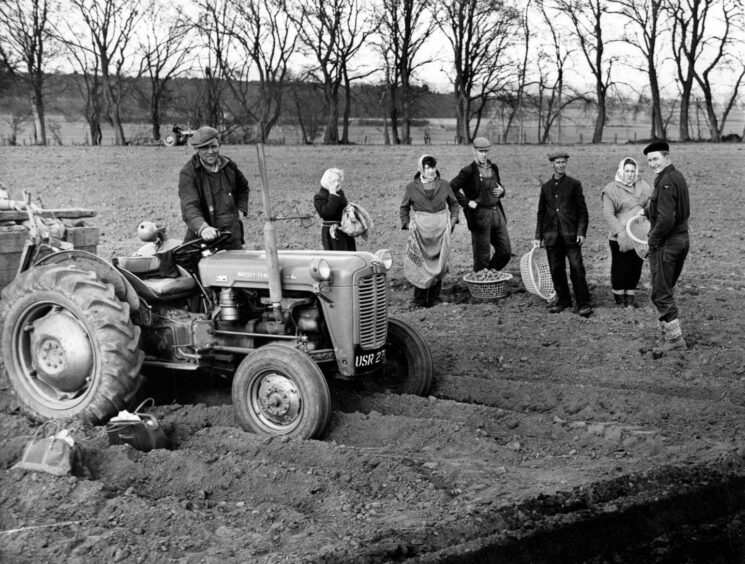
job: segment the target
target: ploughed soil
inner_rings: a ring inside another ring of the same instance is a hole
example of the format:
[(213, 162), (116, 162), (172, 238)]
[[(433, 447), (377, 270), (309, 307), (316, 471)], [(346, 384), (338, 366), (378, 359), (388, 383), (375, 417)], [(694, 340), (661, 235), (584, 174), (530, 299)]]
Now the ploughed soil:
[[(745, 274), (742, 258), (745, 197), (740, 185), (745, 161), (742, 145), (674, 145), (674, 158), (692, 186), (692, 250), (677, 291), (688, 350), (657, 357), (651, 350), (658, 332), (646, 268), (638, 292), (639, 308), (614, 309), (609, 289), (606, 229), (601, 216), (599, 192), (626, 154), (643, 159), (640, 146), (570, 147), (570, 174), (582, 179), (592, 219), (584, 254), (596, 312), (586, 319), (569, 310), (551, 316), (543, 300), (525, 291), (520, 279), (520, 256), (530, 249), (537, 196), (536, 175), (550, 173), (540, 147), (494, 147), (509, 195), (505, 201), (515, 255), (505, 270), (514, 275), (503, 300), (472, 300), (461, 277), (470, 270), (470, 239), (462, 224), (455, 232), (452, 266), (440, 305), (424, 310), (407, 307), (412, 291), (402, 276), (400, 259), (391, 274), (391, 314), (416, 324), (430, 344), (436, 367), (434, 386), (427, 397), (367, 394), (348, 383), (332, 384), (333, 412), (325, 437), (307, 441), (260, 437), (241, 430), (234, 418), (228, 382), (178, 379), (164, 375), (147, 385), (159, 404), (152, 410), (173, 442), (172, 449), (143, 453), (125, 445), (111, 446), (102, 427), (73, 427), (84, 461), (69, 478), (11, 469), (36, 427), (14, 409), (4, 384), (0, 420), (0, 561), (17, 562), (566, 562), (742, 562), (745, 558), (745, 361), (743, 342)], [(55, 149), (3, 148), (0, 154), (4, 182), (43, 194), (47, 207), (83, 206), (100, 210), (92, 222), (102, 227), (101, 256), (136, 250), (135, 228), (140, 219), (153, 219), (181, 235), (174, 180), (189, 151), (174, 149), (60, 147)], [(337, 165), (347, 169), (347, 195), (373, 213), (377, 230), (361, 248), (389, 247), (400, 258), (406, 235), (398, 230), (397, 211), (403, 183), (413, 174), (421, 148), (267, 148), (273, 198), (281, 215), (312, 210), (310, 201), (323, 169)], [(293, 224), (281, 230), (280, 246), (309, 248), (319, 244), (318, 223), (308, 232)], [(464, 147), (433, 147), (446, 179), (470, 158)], [(224, 151), (246, 169), (252, 186), (259, 186), (254, 148), (229, 146)], [(247, 225), (249, 245), (260, 245), (262, 221), (256, 191)]]

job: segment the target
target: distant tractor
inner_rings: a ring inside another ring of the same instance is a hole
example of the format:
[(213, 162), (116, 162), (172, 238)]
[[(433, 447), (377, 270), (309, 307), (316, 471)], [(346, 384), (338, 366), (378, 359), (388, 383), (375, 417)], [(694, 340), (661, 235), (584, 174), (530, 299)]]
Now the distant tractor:
[(33, 241), (27, 247), (20, 274), (1, 294), (0, 323), (3, 369), (24, 412), (40, 420), (78, 417), (101, 424), (130, 404), (142, 382), (142, 373), (153, 374), (161, 370), (222, 374), (232, 378), (232, 400), (241, 427), (257, 433), (312, 438), (323, 434), (330, 416), (329, 379), (359, 380), (370, 391), (426, 395), (432, 385), (433, 363), (429, 347), (419, 331), (405, 321), (388, 317), (388, 272), (393, 262), (389, 251), (336, 252), (312, 250), (277, 251), (273, 217), (270, 213), (263, 150), (259, 145), (266, 222), (264, 251), (216, 251), (225, 234), (212, 243), (197, 238), (160, 255), (118, 257), (109, 263), (91, 253), (75, 249), (61, 250), (51, 241)]
[(179, 126), (174, 124), (172, 131), (163, 136), (162, 140), (164, 145), (168, 147), (171, 147), (179, 145), (185, 145), (193, 134), (195, 130), (189, 129), (184, 130)]

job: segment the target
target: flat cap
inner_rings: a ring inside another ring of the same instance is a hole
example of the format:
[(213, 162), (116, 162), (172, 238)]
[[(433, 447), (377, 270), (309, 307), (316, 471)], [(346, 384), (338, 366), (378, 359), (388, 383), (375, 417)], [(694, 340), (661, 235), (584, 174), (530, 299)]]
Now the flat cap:
[(490, 148), (490, 142), (488, 138), (482, 137), (478, 137), (473, 140), (473, 145), (474, 149), (481, 150)]
[(651, 152), (665, 151), (669, 151), (669, 145), (666, 141), (660, 140), (656, 140), (651, 143), (643, 150), (643, 154), (646, 155)]
[(553, 161), (558, 158), (563, 158), (567, 159), (569, 158), (569, 154), (567, 152), (563, 151), (557, 151), (559, 152), (555, 152), (548, 154), (548, 159), (549, 161)]
[(207, 126), (203, 126), (198, 129), (192, 136), (189, 141), (190, 145), (195, 148), (201, 147), (210, 143), (214, 139), (218, 137), (218, 131), (211, 127)]

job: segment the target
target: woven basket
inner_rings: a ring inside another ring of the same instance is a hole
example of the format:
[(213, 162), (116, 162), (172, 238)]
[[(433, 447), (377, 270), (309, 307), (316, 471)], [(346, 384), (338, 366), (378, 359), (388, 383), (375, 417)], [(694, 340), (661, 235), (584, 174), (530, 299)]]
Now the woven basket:
[(476, 273), (470, 273), (464, 276), (463, 280), (467, 283), (470, 293), (474, 298), (487, 299), (501, 298), (507, 296), (507, 283), (514, 277), (508, 273), (501, 272), (498, 280), (488, 280), (484, 281), (475, 279)]
[(636, 215), (629, 220), (626, 226), (626, 230), (633, 244), (635, 251), (640, 258), (646, 260), (648, 255), (648, 249), (647, 238), (651, 226), (647, 218), (642, 215)]
[(554, 298), (556, 294), (551, 277), (549, 265), (546, 253), (536, 244), (529, 252), (522, 256), (520, 263), (521, 278), (527, 291), (540, 297), (545, 300), (550, 301)]

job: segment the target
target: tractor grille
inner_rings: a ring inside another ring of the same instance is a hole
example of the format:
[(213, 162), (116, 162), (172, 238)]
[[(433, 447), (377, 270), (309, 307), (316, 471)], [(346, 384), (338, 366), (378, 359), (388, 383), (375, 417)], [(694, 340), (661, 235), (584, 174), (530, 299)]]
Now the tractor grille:
[(374, 349), (382, 347), (385, 343), (387, 335), (387, 280), (385, 274), (380, 273), (361, 277), (359, 285), (359, 314), (360, 346), (364, 349)]

